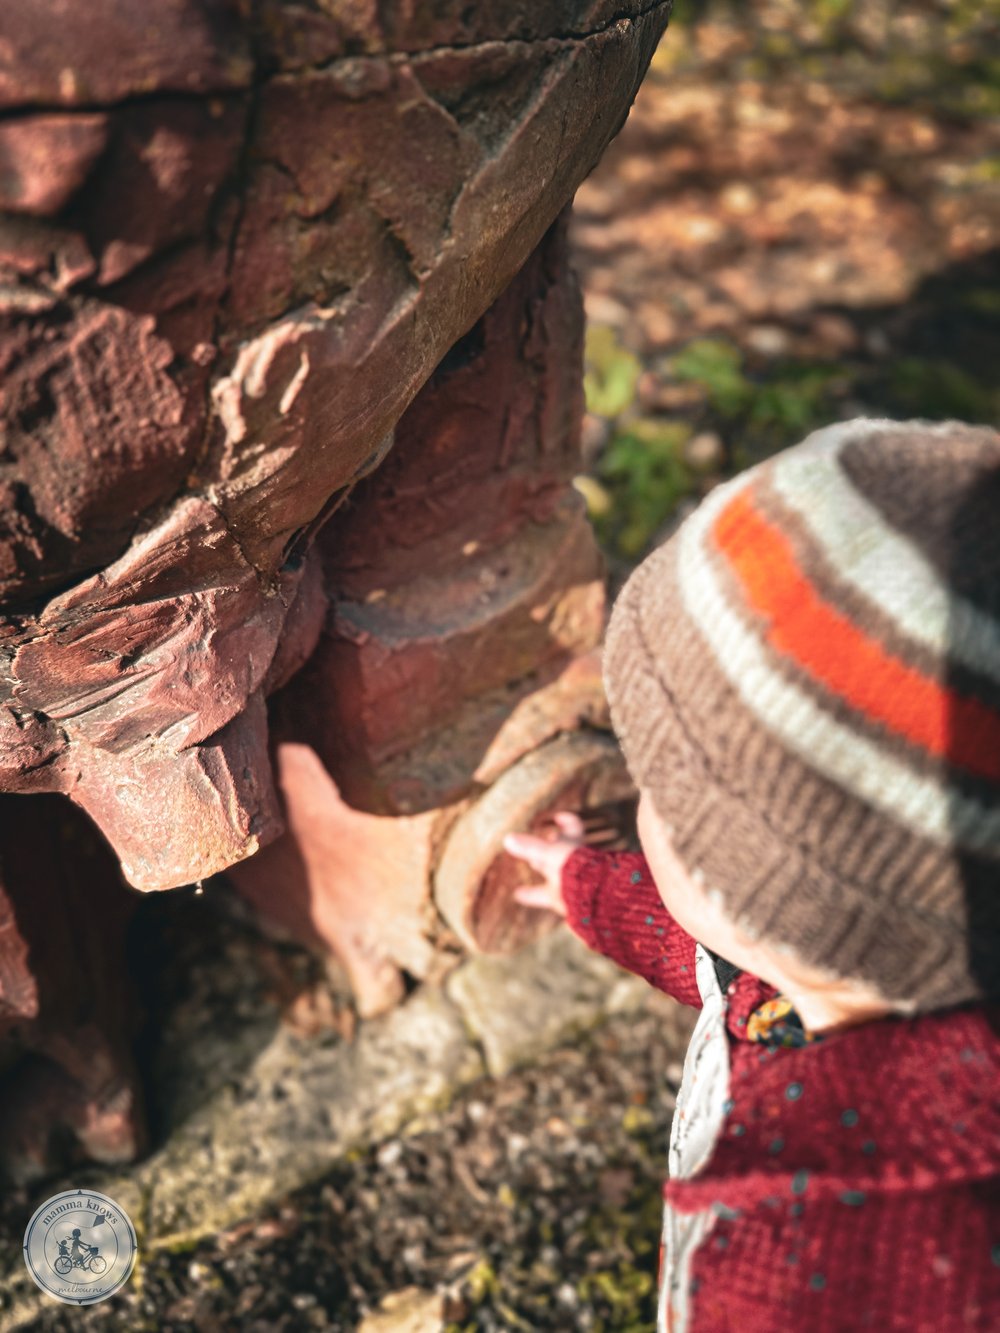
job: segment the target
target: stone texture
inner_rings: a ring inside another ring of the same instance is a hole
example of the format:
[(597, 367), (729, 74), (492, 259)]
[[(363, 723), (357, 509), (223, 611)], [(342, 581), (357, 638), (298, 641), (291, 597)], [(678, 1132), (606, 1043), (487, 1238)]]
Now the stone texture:
[[(271, 777), (262, 691), (284, 621), (303, 575), (302, 569), (288, 572), (266, 598), (213, 505), (191, 498), (142, 536), (115, 565), (49, 602), (28, 635), (10, 634), (7, 672), (12, 738), (27, 740), (20, 786), (44, 790), (65, 790), (95, 819), (119, 854), (126, 877), (139, 888), (157, 889), (201, 879), (250, 854), (281, 828)], [(34, 727), (16, 728), (42, 714), (57, 726), (61, 744), (55, 753), (37, 749)], [(144, 589), (140, 606), (133, 603), (137, 587)]]
[(531, 751), (560, 734), (572, 732), (584, 727), (610, 731), (610, 719), (602, 682), (600, 652), (594, 650), (573, 658), (557, 676), (514, 704), (496, 733), (474, 774), (477, 783), (488, 784)]
[(333, 585), (349, 600), (362, 600), (375, 589), (402, 583), (413, 576), (413, 551), (420, 551), (422, 572), (431, 576), (451, 572), (471, 554), (501, 547), (528, 522), (546, 523), (579, 465), (583, 321), (579, 291), (571, 266), (562, 220), (549, 230), (516, 277), (482, 318), (452, 347), (396, 425), (394, 446), (377, 471), (357, 488), (350, 506), (338, 514), (319, 538)]
[[(585, 0), (476, 6), (155, 0), (52, 0), (14, 7), (0, 51), (0, 783), (34, 802), (40, 793), (63, 793), (92, 818), (115, 853), (129, 884), (158, 891), (205, 878), (246, 859), (282, 835), (283, 798), (274, 786), (271, 746), (281, 741), (315, 747), (314, 796), (286, 790), (294, 825), (282, 866), (282, 905), (270, 913), (347, 961), (364, 1011), (372, 1012), (400, 994), (400, 971), (431, 973), (427, 951), (444, 936), (426, 898), (439, 829), (433, 819), (420, 835), (423, 890), (413, 880), (390, 884), (397, 853), (373, 859), (363, 911), (331, 872), (323, 835), (298, 823), (303, 809), (321, 828), (339, 786), (357, 814), (443, 811), (482, 785), (473, 776), (513, 703), (556, 679), (600, 638), (603, 571), (569, 480), (578, 448), (580, 305), (555, 221), (622, 121), (663, 25), (670, 4)], [(39, 1169), (61, 1105), (74, 1105), (71, 1131), (98, 1158), (133, 1150), (139, 1141), (136, 1090), (117, 1019), (110, 1007), (84, 1043), (56, 1001), (22, 925), (32, 913), (59, 912), (55, 880), (73, 849), (54, 850), (41, 879), (5, 874), (0, 933), (5, 1010), (64, 1038), (41, 1082), (23, 1068), (23, 1105), (40, 1107), (29, 1170)], [(312, 699), (294, 675), (322, 639), (337, 661)], [(376, 946), (376, 921), (405, 900), (398, 939)], [(110, 931), (97, 970), (120, 975), (121, 939)], [(363, 481), (398, 453), (393, 490)], [(267, 911), (281, 884), (267, 886), (266, 862), (251, 894)], [(78, 1045), (104, 1083), (88, 1081), (74, 1059)], [(274, 743), (265, 698), (278, 689)], [(117, 871), (94, 893), (121, 893)]]
[[(447, 349), (506, 287), (619, 124), (623, 108), (609, 92), (636, 83), (645, 25), (659, 23), (662, 15), (597, 30), (591, 37), (525, 44), (515, 54), (532, 73), (519, 104), (509, 105), (503, 77), (513, 56), (504, 47), (428, 53), (402, 63), (377, 57), (344, 60), (317, 72), (271, 80), (261, 95), (249, 165), (246, 209), (235, 238), (232, 275), (233, 314), (243, 327), (279, 320), (280, 346), (271, 330), (243, 344), (244, 358), (225, 379), (224, 431), (207, 465), (219, 479), (224, 510), (256, 564), (274, 566), (291, 534), (318, 516), (331, 493), (361, 469)], [(469, 88), (482, 89), (479, 115), (464, 123), (441, 102), (449, 97), (458, 105)], [(309, 366), (289, 411), (276, 411), (305, 358)], [(371, 143), (394, 143), (374, 176), (368, 164)], [(569, 106), (588, 108), (588, 116), (569, 115)]]
[[(81, 814), (55, 797), (20, 798), (0, 796), (0, 1175), (27, 1183), (68, 1161), (66, 1149), (106, 1163), (126, 1161), (145, 1145), (141, 1090), (130, 1050), (140, 1020), (131, 988), (121, 968), (106, 967), (107, 951), (120, 956), (134, 903), (119, 878), (111, 853)], [(40, 883), (46, 885), (46, 894), (35, 892)]]
[(160, 1099), (169, 1116), (167, 1143), (135, 1167), (104, 1172), (76, 1170), (73, 1182), (104, 1191), (129, 1209), (145, 1249), (191, 1244), (199, 1237), (225, 1229), (323, 1173), (349, 1151), (422, 1124), (468, 1083), (530, 1061), (615, 1012), (629, 1012), (650, 1005), (665, 1006), (664, 1021), (684, 1022), (683, 1011), (607, 961), (592, 954), (564, 928), (509, 958), (468, 960), (453, 972), (445, 988), (425, 986), (389, 1014), (362, 1024), (352, 1045), (330, 1035), (297, 1036), (265, 1006), (241, 1013), (231, 1008), (222, 1027), (206, 1023), (195, 1002), (172, 1034), (168, 1096)]
[(207, 93), (249, 84), (252, 73), (247, 32), (239, 24), (240, 9), (221, 0), (157, 0), (157, 4), (138, 7), (130, 0), (94, 0), (84, 5), (42, 0), (31, 5), (12, 5), (4, 17), (4, 41), (0, 59), (0, 107), (18, 107), (35, 104), (88, 105), (118, 101), (130, 95), (145, 94), (154, 89), (191, 93)]
[[(463, 7), (339, 7), (307, 17), (297, 6), (269, 6), (256, 80), (248, 56), (254, 35), (232, 7), (205, 0), (160, 0), (141, 20), (120, 0), (85, 7), (48, 2), (12, 14), (0, 71), (0, 102), (57, 118), (13, 133), (24, 168), (13, 187), (34, 216), (6, 218), (0, 231), (0, 293), (6, 312), (0, 354), (10, 389), (5, 426), (12, 441), (1, 467), (6, 531), (0, 534), (0, 575), (9, 607), (2, 675), (14, 753), (3, 756), (9, 787), (67, 791), (99, 821), (138, 887), (169, 887), (251, 854), (279, 829), (260, 725), (259, 685), (276, 653), (299, 567), (315, 531), (384, 452), (401, 415), (437, 364), (512, 280), (621, 122), (668, 12), (665, 3), (611, 13), (607, 5)], [(208, 650), (208, 671), (219, 670), (197, 719), (165, 701), (189, 698), (197, 667), (185, 624), (210, 606), (232, 653), (237, 620), (252, 626), (238, 678)], [(41, 171), (32, 133), (64, 144)], [(163, 787), (172, 818), (160, 820), (142, 793)], [(137, 815), (149, 818), (142, 856), (127, 832)], [(114, 807), (124, 786), (139, 802), (126, 821)], [(177, 572), (166, 606), (164, 564), (173, 561)], [(82, 117), (74, 133), (51, 107)], [(137, 732), (153, 711), (159, 729)], [(559, 427), (539, 432), (555, 448)], [(81, 693), (67, 687), (81, 670)]]
[[(339, 601), (325, 636), (300, 680), (292, 685), (303, 734), (309, 734), (353, 802), (364, 808), (401, 813), (425, 810), (459, 798), (471, 789), (474, 772), (514, 701), (575, 652), (591, 648), (604, 626), (604, 591), (601, 562), (580, 504), (570, 494), (553, 522), (543, 526), (528, 523), (506, 549), (468, 557), (448, 575), (426, 576), (418, 569), (406, 583), (364, 603)], [(473, 733), (451, 726), (475, 710), (481, 698), (503, 690), (503, 707), (483, 712)]]
[[(240, 1077), (216, 1089), (210, 1098), (175, 1127), (167, 1145), (124, 1178), (137, 1181), (146, 1197), (146, 1245), (171, 1245), (225, 1228), (282, 1194), (315, 1178), (351, 1148), (396, 1132), (403, 1123), (444, 1103), (456, 1088), (481, 1075), (483, 1068), (478, 1050), (469, 1044), (459, 1015), (436, 988), (426, 988), (388, 1015), (363, 1026), (354, 1045), (305, 1042), (280, 1028)], [(119, 1177), (105, 1177), (106, 1190), (115, 1198)]]
[(502, 748), (480, 769), (513, 704), (531, 697), (597, 641), (604, 625), (603, 567), (570, 480), (578, 466), (581, 394), (582, 312), (561, 222), (550, 231), (506, 292), (448, 355), (396, 426), (394, 448), (317, 538), (334, 607), (314, 658), (278, 704), (278, 733), (310, 741), (353, 804), (373, 811), (411, 813), (460, 799), (504, 767)]
[(0, 124), (0, 207), (8, 211), (44, 215), (58, 212), (84, 182), (107, 141), (107, 117), (101, 114), (27, 116)]
[(289, 832), (256, 856), (232, 868), (230, 878), (241, 894), (253, 902), (264, 921), (282, 928), (295, 939), (336, 955), (347, 970), (360, 1016), (367, 1017), (391, 1007), (404, 996), (403, 967), (412, 977), (425, 978), (432, 965), (429, 877), (440, 825), (450, 817), (447, 811), (433, 810), (420, 816), (396, 818), (375, 816), (350, 808), (312, 747), (286, 742), (277, 747), (276, 765)]
[(371, 55), (405, 51), (416, 53), (436, 47), (467, 47), (483, 44), (511, 44), (517, 50), (530, 42), (578, 39), (622, 20), (623, 12), (638, 14), (658, 7), (650, 3), (625, 11), (617, 0), (509, 0), (501, 5), (472, 7), (464, 0), (437, 0), (433, 5), (410, 0), (380, 7), (376, 20), (376, 5), (370, 0), (326, 0), (322, 20), (307, 14), (297, 0), (265, 0), (261, 7), (260, 37), (271, 59), (289, 66), (318, 63), (353, 52)]
[[(151, 98), (118, 108), (109, 115), (108, 145), (73, 212), (99, 264), (97, 280), (113, 301), (118, 294), (115, 284), (152, 258), (213, 235), (213, 210), (220, 205), (220, 189), (236, 170), (247, 130), (248, 98), (237, 95), (201, 99)], [(123, 197), (129, 206), (120, 208)]]
[(532, 873), (523, 862), (504, 853), (502, 843), (506, 833), (527, 830), (541, 831), (552, 812), (561, 809), (585, 811), (626, 799), (634, 791), (616, 740), (601, 732), (572, 731), (536, 748), (503, 773), (468, 809), (462, 812), (450, 828), (435, 871), (434, 894), (438, 908), (464, 945), (473, 951), (508, 952), (551, 927), (556, 918), (513, 901), (514, 888), (533, 881)]
[(446, 981), (446, 995), (460, 1010), (472, 1036), (481, 1045), (489, 1073), (495, 1078), (531, 1060), (610, 1014), (641, 1007), (653, 992), (644, 980), (623, 972), (607, 959), (586, 950), (564, 926), (543, 936), (513, 960), (482, 955), (469, 960)]
[[(331, 606), (315, 653), (270, 707), (287, 833), (259, 855), (232, 869), (231, 879), (266, 920), (309, 946), (334, 953), (345, 965), (362, 1015), (381, 1011), (402, 995), (402, 971), (421, 979), (434, 969), (430, 941), (446, 944), (431, 901), (431, 881), (447, 828), (464, 804), (547, 738), (606, 718), (594, 645), (604, 626), (603, 566), (570, 480), (578, 463), (582, 318), (578, 291), (568, 267), (565, 228), (560, 222), (549, 233), (503, 296), (451, 352), (399, 422), (387, 457), (317, 536)], [(491, 926), (479, 911), (478, 943), (515, 947), (534, 935), (545, 919), (510, 905), (511, 863), (491, 873)], [(554, 788), (543, 772), (529, 816), (563, 791), (570, 801), (584, 794), (579, 765)], [(493, 849), (477, 868), (489, 869), (511, 820), (525, 816), (525, 790), (519, 806), (477, 841)], [(476, 904), (475, 874), (461, 889)], [(456, 912), (449, 920), (462, 937), (465, 920)]]
[[(118, 556), (128, 543), (140, 515), (179, 484), (194, 457), (199, 424), (169, 370), (174, 353), (156, 332), (153, 318), (89, 301), (73, 312), (59, 310), (11, 321), (0, 332), (0, 362), (5, 384), (4, 414), (5, 452), (0, 464), (0, 593), (7, 607), (16, 607)], [(24, 638), (29, 638), (35, 619), (29, 616)]]

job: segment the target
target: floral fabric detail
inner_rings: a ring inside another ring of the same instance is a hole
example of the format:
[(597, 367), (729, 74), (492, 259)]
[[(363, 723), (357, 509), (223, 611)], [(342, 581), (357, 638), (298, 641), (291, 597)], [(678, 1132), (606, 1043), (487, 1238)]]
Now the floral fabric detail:
[(798, 1048), (820, 1039), (822, 1034), (814, 1034), (806, 1030), (799, 1015), (787, 998), (780, 995), (764, 1002), (748, 1016), (746, 1033), (748, 1040), (774, 1048)]

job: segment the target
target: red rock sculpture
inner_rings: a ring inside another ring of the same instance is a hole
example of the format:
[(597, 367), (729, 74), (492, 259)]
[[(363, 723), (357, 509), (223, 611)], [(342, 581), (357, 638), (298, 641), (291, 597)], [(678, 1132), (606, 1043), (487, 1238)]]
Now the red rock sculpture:
[[(36, 1), (0, 19), (0, 114), (0, 186), (0, 345), (4, 446), (0, 458), (0, 786), (11, 793), (64, 792), (98, 824), (133, 887), (167, 890), (246, 861), (255, 899), (281, 903), (281, 884), (264, 892), (255, 853), (281, 835), (287, 821), (274, 783), (265, 699), (283, 684), (275, 739), (316, 755), (316, 791), (338, 790), (374, 817), (454, 815), (490, 781), (480, 769), (512, 704), (559, 676), (600, 635), (600, 570), (584, 520), (566, 485), (575, 467), (579, 406), (579, 308), (554, 220), (621, 123), (669, 12), (667, 0), (507, 0), (493, 5), (292, 3), (285, 0)], [(50, 891), (15, 880), (0, 928), (0, 1005), (21, 1012), (34, 966), (19, 928), (18, 895)], [(412, 941), (375, 960), (369, 1011), (396, 995), (400, 966), (420, 973), (423, 954)], [(277, 760), (294, 837), (300, 826), (292, 787), (312, 762), (295, 749)], [(335, 926), (318, 937), (338, 949)]]

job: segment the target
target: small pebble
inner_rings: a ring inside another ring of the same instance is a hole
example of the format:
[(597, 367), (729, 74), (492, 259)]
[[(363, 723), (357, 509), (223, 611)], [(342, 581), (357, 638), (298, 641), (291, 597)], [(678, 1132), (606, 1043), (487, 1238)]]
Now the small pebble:
[(391, 1140), (380, 1147), (376, 1155), (379, 1165), (384, 1168), (388, 1168), (396, 1164), (402, 1158), (403, 1150), (401, 1143), (397, 1140)]
[(684, 448), (684, 459), (694, 471), (705, 473), (719, 471), (725, 460), (725, 451), (723, 443), (719, 435), (713, 432), (699, 432), (689, 439)]
[(790, 341), (787, 331), (782, 327), (775, 325), (759, 325), (749, 330), (746, 336), (747, 346), (753, 351), (764, 357), (776, 357), (783, 356), (788, 353)]

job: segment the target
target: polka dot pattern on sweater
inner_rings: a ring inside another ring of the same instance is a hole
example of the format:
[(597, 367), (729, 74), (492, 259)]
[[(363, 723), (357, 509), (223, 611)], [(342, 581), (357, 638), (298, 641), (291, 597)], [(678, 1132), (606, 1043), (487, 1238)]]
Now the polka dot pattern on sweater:
[[(681, 1215), (716, 1214), (685, 1276), (699, 1293), (693, 1315), (711, 1329), (715, 1309), (734, 1329), (889, 1328), (884, 1318), (865, 1319), (872, 1309), (855, 1281), (859, 1268), (886, 1292), (885, 1310), (907, 1317), (917, 1308), (927, 1333), (960, 1326), (969, 1333), (991, 1333), (999, 1326), (984, 1315), (993, 1291), (1000, 1291), (1000, 1236), (982, 1208), (968, 1206), (976, 1185), (1000, 1161), (1000, 1133), (994, 1093), (1000, 1082), (1000, 1024), (976, 1008), (872, 1022), (796, 1049), (749, 1042), (747, 1020), (778, 992), (744, 972), (724, 989), (731, 1080), (713, 1105), (725, 1108), (712, 1155), (695, 1177), (666, 1182), (666, 1199)], [(617, 878), (608, 873), (608, 855), (583, 848), (571, 857), (562, 883), (570, 926), (590, 945), (686, 1004), (700, 1006), (694, 943), (668, 915), (640, 858), (622, 853)], [(928, 1189), (899, 1191), (895, 1182), (916, 1173)], [(956, 1299), (984, 1318), (955, 1322)], [(957, 1175), (958, 1185), (938, 1192), (934, 1184)]]

